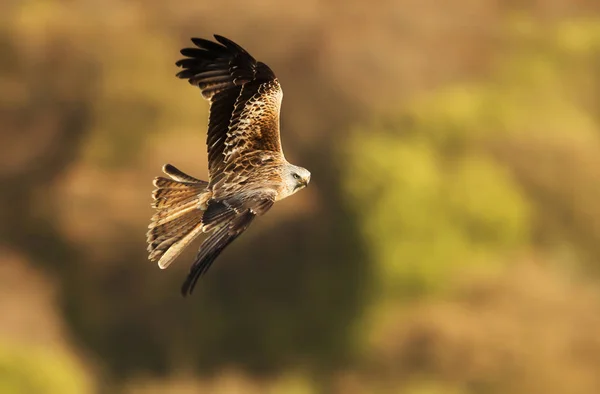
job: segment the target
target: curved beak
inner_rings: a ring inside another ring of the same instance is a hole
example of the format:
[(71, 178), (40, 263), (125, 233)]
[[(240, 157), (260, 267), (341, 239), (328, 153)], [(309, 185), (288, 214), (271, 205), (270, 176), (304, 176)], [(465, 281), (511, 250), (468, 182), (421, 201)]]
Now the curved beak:
[(303, 179), (298, 181), (298, 182), (295, 187), (294, 190), (297, 190), (305, 187), (309, 184), (310, 180), (310, 177)]

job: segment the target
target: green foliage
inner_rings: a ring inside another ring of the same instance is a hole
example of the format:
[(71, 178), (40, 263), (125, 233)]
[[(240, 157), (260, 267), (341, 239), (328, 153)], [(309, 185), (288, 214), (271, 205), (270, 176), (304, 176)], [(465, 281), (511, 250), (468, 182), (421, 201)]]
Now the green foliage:
[[(15, 175), (4, 178), (0, 235), (57, 280), (65, 323), (76, 342), (100, 362), (106, 393), (137, 374), (158, 379), (161, 374), (221, 375), (229, 365), (251, 374), (260, 372), (269, 388), (257, 392), (314, 392), (334, 380), (338, 368), (348, 368), (358, 389), (337, 392), (397, 392), (403, 385), (407, 394), (526, 392), (548, 392), (527, 387), (540, 380), (557, 392), (592, 392), (556, 385), (570, 373), (576, 383), (585, 364), (595, 379), (597, 366), (582, 356), (552, 352), (552, 339), (567, 339), (560, 349), (588, 349), (596, 359), (591, 308), (570, 289), (558, 295), (579, 318), (555, 312), (556, 299), (537, 305), (538, 291), (512, 298), (517, 270), (498, 288), (495, 306), (480, 288), (457, 307), (447, 298), (433, 297), (410, 305), (399, 297), (429, 295), (444, 288), (452, 274), (509, 265), (514, 251), (526, 250), (543, 263), (567, 256), (582, 266), (581, 253), (600, 260), (600, 110), (600, 24), (598, 19), (569, 19), (561, 23), (535, 23), (532, 18), (514, 18), (502, 27), (504, 5), (483, 12), (493, 25), (478, 20), (473, 30), (436, 7), (418, 7), (422, 16), (382, 23), (378, 17), (365, 19), (361, 29), (348, 28), (347, 11), (307, 12), (301, 1), (288, 9), (293, 19), (261, 12), (232, 12), (226, 7), (157, 2), (66, 2), (49, 0), (9, 2), (1, 19), (0, 58), (0, 122), (20, 144), (22, 153), (10, 147), (3, 170)], [(143, 237), (149, 214), (150, 181), (166, 158), (184, 169), (203, 163), (207, 105), (196, 91), (174, 77), (179, 45), (191, 35), (206, 35), (214, 31), (251, 43), (277, 72), (287, 91), (282, 120), (286, 153), (313, 172), (314, 186), (282, 204), (225, 252), (189, 302), (182, 302), (177, 290), (195, 251), (192, 247), (173, 268), (161, 272), (147, 262)], [(0, 392), (86, 392), (82, 372), (65, 356), (41, 348), (0, 347)], [(400, 96), (408, 97), (401, 110), (360, 125), (348, 124), (377, 110), (369, 92), (386, 81), (381, 97), (388, 97), (413, 76), (416, 82)], [(522, 288), (557, 287), (541, 275), (553, 265), (540, 263), (541, 271), (527, 277)], [(339, 163), (332, 164), (332, 152), (348, 128), (352, 130)], [(469, 16), (491, 6), (458, 3), (447, 9), (467, 8)], [(552, 319), (522, 323), (546, 310)], [(360, 348), (366, 336), (382, 345), (376, 348)], [(575, 322), (568, 336), (560, 329), (563, 322)], [(423, 318), (410, 320), (410, 310), (422, 311)], [(428, 95), (413, 97), (414, 90), (430, 88)], [(436, 74), (425, 84), (423, 65), (427, 70)], [(410, 34), (398, 41), (397, 25)], [(471, 39), (479, 31), (494, 39)], [(440, 81), (460, 81), (451, 86), (439, 86)], [(382, 290), (379, 298), (368, 293), (373, 288)], [(581, 327), (588, 327), (591, 333), (581, 337)], [(221, 393), (235, 390), (225, 383)], [(534, 349), (527, 359), (521, 350)], [(367, 253), (375, 264), (365, 264)]]
[(67, 355), (48, 349), (22, 345), (11, 345), (1, 344), (0, 349), (0, 392), (15, 394), (83, 394), (89, 392), (89, 385), (81, 368)]
[[(209, 13), (196, 14), (187, 33), (179, 20), (169, 24), (170, 12), (188, 7), (170, 5), (161, 16), (159, 2), (136, 4), (88, 2), (67, 3), (50, 0), (39, 6), (36, 2), (15, 3), (9, 7), (14, 17), (7, 27), (10, 46), (16, 52), (5, 57), (22, 61), (7, 81), (25, 84), (25, 93), (43, 92), (40, 98), (54, 105), (49, 122), (39, 115), (41, 105), (22, 99), (23, 119), (42, 119), (32, 129), (53, 143), (48, 148), (36, 134), (23, 144), (28, 150), (40, 146), (40, 156), (28, 156), (37, 164), (52, 153), (64, 160), (52, 167), (41, 165), (39, 178), (53, 185), (42, 191), (26, 165), (23, 176), (4, 184), (24, 186), (21, 196), (4, 195), (11, 216), (0, 227), (21, 243), (16, 248), (58, 277), (65, 320), (75, 338), (107, 368), (103, 384), (112, 384), (111, 378), (127, 379), (134, 370), (165, 374), (185, 368), (205, 374), (216, 373), (225, 365), (234, 365), (257, 372), (281, 371), (298, 364), (320, 372), (348, 359), (350, 327), (365, 301), (359, 284), (364, 278), (359, 238), (353, 218), (342, 207), (341, 194), (331, 163), (308, 159), (296, 148), (298, 163), (307, 162), (318, 177), (331, 179), (319, 193), (329, 196), (323, 204), (308, 203), (296, 213), (295, 203), (282, 208), (279, 218), (259, 222), (220, 257), (218, 264), (211, 268), (211, 280), (202, 281), (190, 302), (182, 302), (178, 289), (193, 260), (194, 244), (169, 271), (161, 271), (148, 262), (144, 237), (150, 212), (151, 181), (167, 160), (205, 180), (207, 175), (192, 168), (206, 163), (205, 135), (207, 102), (185, 81), (175, 79), (180, 46), (191, 45), (188, 36), (224, 33), (235, 24), (210, 27), (214, 17)], [(71, 100), (84, 107), (72, 135), (61, 136), (65, 108), (56, 97), (60, 92), (71, 98), (80, 86), (85, 91)], [(308, 66), (299, 68), (319, 89), (321, 102), (346, 103), (333, 86), (327, 84)], [(252, 34), (237, 32), (238, 41), (262, 43), (264, 50), (276, 47), (259, 32)], [(302, 133), (294, 123), (286, 128), (289, 137), (286, 152), (294, 157), (293, 136)], [(313, 154), (313, 158), (330, 157), (329, 144), (322, 144)], [(299, 102), (285, 112), (306, 115), (308, 107)], [(315, 104), (313, 86), (305, 86), (305, 103)], [(306, 47), (299, 58), (314, 58), (311, 47)], [(318, 110), (330, 117), (331, 106), (317, 105)], [(268, 237), (261, 235), (261, 225), (270, 228)], [(323, 136), (333, 122), (321, 124)], [(284, 65), (288, 55), (280, 53), (279, 63)], [(278, 58), (274, 55), (269, 64), (275, 68)], [(65, 146), (71, 148), (69, 157), (63, 154)], [(61, 220), (66, 216), (74, 218), (69, 224)], [(79, 232), (82, 223), (89, 233)], [(313, 112), (308, 118), (320, 118)]]
[(371, 246), (381, 279), (387, 289), (403, 292), (418, 292), (438, 288), (452, 268), (483, 261), (485, 257), (518, 247), (527, 241), (529, 209), (518, 188), (506, 170), (488, 157), (471, 153), (463, 153), (451, 158), (445, 158), (438, 148), (417, 138), (403, 138), (370, 127), (368, 139), (361, 131), (354, 134), (350, 147), (353, 157), (349, 170), (348, 189), (355, 202), (356, 211), (362, 218), (365, 236)]
[(353, 199), (355, 211), (361, 218), (364, 232), (385, 288), (408, 292), (433, 290), (439, 287), (449, 273), (470, 264), (501, 260), (503, 256), (531, 243), (531, 232), (544, 224), (535, 220), (533, 206), (538, 209), (537, 215), (553, 216), (554, 212), (540, 212), (535, 195), (528, 194), (533, 185), (528, 183), (533, 173), (552, 178), (543, 162), (524, 167), (528, 149), (547, 149), (548, 144), (567, 144), (578, 147), (597, 146), (600, 141), (596, 113), (590, 105), (599, 97), (588, 85), (597, 86), (598, 54), (600, 50), (600, 29), (597, 21), (569, 22), (551, 29), (539, 26), (524, 19), (516, 19), (509, 24), (512, 38), (516, 43), (498, 63), (490, 81), (478, 84), (464, 84), (445, 89), (409, 103), (404, 113), (367, 124), (354, 130), (346, 148), (346, 159), (349, 163), (345, 184)]

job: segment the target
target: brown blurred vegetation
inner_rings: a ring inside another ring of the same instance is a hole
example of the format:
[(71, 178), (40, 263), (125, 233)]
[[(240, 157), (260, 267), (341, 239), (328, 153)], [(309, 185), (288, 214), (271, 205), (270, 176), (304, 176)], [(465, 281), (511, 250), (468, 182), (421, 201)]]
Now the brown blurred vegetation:
[[(594, 0), (500, 1), (345, 1), (280, 3), (272, 0), (207, 2), (10, 0), (0, 4), (0, 283), (0, 392), (21, 393), (384, 393), (600, 393), (600, 277), (600, 3)], [(150, 209), (151, 180), (168, 161), (198, 177), (206, 176), (205, 133), (207, 106), (196, 90), (174, 77), (178, 50), (193, 36), (207, 37), (215, 32), (234, 39), (275, 70), (285, 90), (282, 115), (283, 143), (289, 160), (312, 170), (311, 188), (279, 204), (221, 256), (190, 300), (180, 298), (178, 290), (195, 250), (190, 250), (165, 272), (146, 261), (145, 235)]]

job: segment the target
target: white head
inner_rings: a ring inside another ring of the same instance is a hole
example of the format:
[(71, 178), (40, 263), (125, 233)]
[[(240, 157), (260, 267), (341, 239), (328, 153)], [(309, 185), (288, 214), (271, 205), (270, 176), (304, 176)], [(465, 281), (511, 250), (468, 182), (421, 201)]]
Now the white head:
[(282, 172), (283, 188), (278, 197), (278, 201), (293, 194), (307, 186), (309, 182), (311, 177), (311, 173), (307, 169), (297, 166), (288, 163), (287, 165), (282, 168)]

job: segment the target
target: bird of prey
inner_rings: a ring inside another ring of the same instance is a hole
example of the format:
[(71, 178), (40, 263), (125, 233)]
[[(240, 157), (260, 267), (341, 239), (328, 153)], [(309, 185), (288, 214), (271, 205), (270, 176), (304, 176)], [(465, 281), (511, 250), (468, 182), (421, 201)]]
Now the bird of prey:
[(282, 89), (274, 73), (266, 64), (257, 61), (243, 48), (225, 37), (215, 35), (216, 42), (198, 38), (191, 38), (195, 48), (183, 48), (180, 53), (185, 57), (175, 64), (183, 70), (176, 75), (200, 89), (202, 95), (210, 104), (207, 138), (209, 181), (203, 181), (186, 174), (168, 163), (162, 167), (167, 177), (154, 178), (153, 206), (156, 210), (152, 218), (147, 235), (149, 259), (157, 262), (161, 269), (166, 269), (190, 243), (201, 234), (206, 234), (181, 290), (183, 295), (191, 294), (197, 281), (226, 247), (246, 230), (255, 218), (266, 213), (274, 203), (291, 195), (308, 185), (311, 174), (307, 169), (291, 164), (285, 159), (280, 140), (280, 110), (282, 98)]

